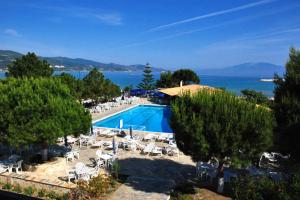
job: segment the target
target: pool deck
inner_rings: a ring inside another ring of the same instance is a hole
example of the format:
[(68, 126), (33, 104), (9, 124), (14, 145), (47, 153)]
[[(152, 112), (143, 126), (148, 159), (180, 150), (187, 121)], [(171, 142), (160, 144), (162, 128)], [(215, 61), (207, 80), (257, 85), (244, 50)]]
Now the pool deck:
[[(149, 199), (158, 200), (164, 200), (169, 199), (169, 194), (176, 183), (194, 177), (195, 169), (195, 164), (190, 157), (180, 153), (180, 157), (167, 155), (157, 156), (144, 155), (137, 151), (130, 151), (119, 149), (117, 156), (121, 169), (120, 173), (128, 176), (126, 183), (120, 186), (115, 192), (110, 195), (108, 199), (138, 199), (145, 200)], [(53, 161), (37, 165), (35, 170), (33, 172), (23, 171), (20, 175), (29, 179), (69, 188), (77, 186), (73, 183), (66, 183), (66, 170), (73, 168), (77, 162), (82, 162), (89, 166), (93, 166), (93, 161), (96, 156), (96, 152), (98, 148), (93, 148), (89, 146), (80, 148), (80, 158), (70, 162), (66, 162), (65, 158), (57, 157), (55, 161)], [(104, 113), (93, 113), (92, 116), (93, 121), (106, 117), (139, 104), (154, 104), (146, 99), (141, 99), (141, 100), (132, 104), (120, 106)], [(142, 137), (149, 132), (137, 131), (133, 131), (133, 134)], [(97, 141), (112, 141), (112, 138), (101, 137), (97, 137)], [(156, 146), (161, 147), (168, 145), (165, 143), (155, 142)], [(117, 137), (117, 141), (122, 139)], [(9, 173), (4, 173), (9, 176)], [(107, 150), (101, 149), (105, 152)], [(10, 175), (13, 176), (15, 172)], [(105, 173), (103, 169), (102, 173)]]

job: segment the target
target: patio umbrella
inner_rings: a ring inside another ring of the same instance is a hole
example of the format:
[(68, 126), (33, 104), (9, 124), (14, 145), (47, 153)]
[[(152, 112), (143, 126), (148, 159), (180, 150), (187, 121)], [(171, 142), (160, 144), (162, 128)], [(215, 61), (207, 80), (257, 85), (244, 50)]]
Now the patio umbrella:
[(116, 154), (116, 146), (115, 137), (114, 135), (112, 143), (113, 149), (113, 154)]
[(123, 119), (120, 119), (119, 124), (119, 134), (122, 130), (123, 126)]
[(94, 135), (93, 128), (93, 126), (91, 126), (91, 134)]
[(133, 139), (132, 126), (130, 126), (130, 138)]

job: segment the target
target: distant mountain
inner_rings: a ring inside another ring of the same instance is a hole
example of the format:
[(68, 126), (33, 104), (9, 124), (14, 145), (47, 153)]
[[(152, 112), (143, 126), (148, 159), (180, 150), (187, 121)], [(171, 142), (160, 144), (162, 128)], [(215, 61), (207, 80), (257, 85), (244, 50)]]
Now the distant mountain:
[[(65, 57), (41, 57), (39, 58), (47, 60), (50, 65), (56, 69), (54, 70), (89, 70), (95, 67), (96, 68), (102, 71), (141, 71), (144, 69), (145, 65), (138, 64), (134, 65), (124, 65), (112, 63), (103, 63), (95, 61), (79, 58), (74, 58), (76, 59)], [(17, 58), (21, 57), (23, 54), (17, 52), (6, 50), (0, 50), (0, 69), (6, 69), (8, 64), (15, 60)], [(163, 71), (165, 70), (161, 68), (157, 68), (153, 67), (152, 70), (158, 72)]]
[(17, 58), (22, 56), (22, 54), (12, 51), (6, 50), (0, 50), (0, 68), (1, 68), (6, 66)]
[(206, 75), (227, 76), (231, 76), (250, 77), (273, 77), (275, 73), (281, 75), (285, 72), (285, 68), (282, 66), (276, 65), (269, 63), (261, 62), (257, 62), (259, 63), (245, 63), (234, 66), (222, 68), (214, 69), (203, 69), (198, 71), (200, 75)]

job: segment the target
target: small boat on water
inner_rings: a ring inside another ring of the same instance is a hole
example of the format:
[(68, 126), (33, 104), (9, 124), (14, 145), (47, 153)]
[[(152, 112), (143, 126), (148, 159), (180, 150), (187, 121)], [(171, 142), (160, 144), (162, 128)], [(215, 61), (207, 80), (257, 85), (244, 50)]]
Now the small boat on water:
[(260, 79), (261, 82), (274, 82), (276, 80), (274, 79)]

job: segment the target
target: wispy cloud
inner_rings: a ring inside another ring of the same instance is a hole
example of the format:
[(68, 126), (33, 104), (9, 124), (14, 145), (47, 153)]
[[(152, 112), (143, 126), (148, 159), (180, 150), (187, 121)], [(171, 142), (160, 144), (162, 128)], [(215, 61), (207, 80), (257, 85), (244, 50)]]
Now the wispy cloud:
[[(139, 46), (145, 45), (147, 44), (156, 42), (170, 39), (180, 37), (186, 35), (197, 33), (226, 26), (232, 25), (240, 23), (257, 19), (263, 17), (272, 15), (277, 14), (288, 11), (292, 9), (297, 9), (300, 5), (296, 4), (298, 5), (292, 4), (294, 5), (289, 5), (276, 10), (272, 10), (254, 15), (248, 16), (242, 18), (230, 20), (220, 23), (200, 28), (179, 32), (165, 36), (148, 40), (141, 42), (136, 42), (124, 45), (125, 46), (121, 46), (118, 48), (125, 48)], [(291, 29), (286, 30), (287, 31)]]
[(112, 13), (108, 14), (97, 14), (95, 15), (96, 19), (97, 19), (102, 22), (106, 24), (113, 25), (122, 25), (123, 21), (122, 23), (122, 16), (121, 18), (120, 14)]
[(200, 48), (199, 52), (205, 52), (222, 51), (227, 52), (225, 51), (234, 49), (239, 50), (263, 48), (267, 48), (266, 44), (267, 45), (282, 45), (286, 46), (291, 45), (290, 42), (293, 41), (299, 41), (298, 36), (297, 38), (293, 38), (292, 36), (299, 33), (300, 31), (300, 27), (293, 27), (295, 28), (285, 29), (275, 29), (263, 32), (242, 35), (239, 37), (218, 42), (212, 43), (206, 46)]
[(6, 35), (7, 35), (15, 37), (20, 37), (21, 36), (17, 31), (17, 30), (10, 28), (8, 28), (3, 31)]
[(63, 19), (64, 18), (80, 18), (85, 19), (96, 20), (104, 24), (115, 26), (124, 24), (123, 23), (123, 19), (120, 13), (119, 13), (115, 11), (110, 11), (99, 9), (94, 9), (85, 7), (71, 6), (67, 7), (51, 6), (47, 6), (32, 4), (30, 6), (36, 9), (53, 11), (55, 13), (60, 16), (53, 16), (46, 19), (49, 21), (51, 21), (55, 23), (60, 23)]
[(149, 32), (153, 32), (158, 31), (182, 24), (204, 19), (217, 16), (226, 14), (243, 10), (271, 3), (278, 0), (263, 0), (261, 1), (256, 2), (248, 4), (247, 4), (233, 8), (219, 11), (214, 12), (203, 15), (198, 16), (182, 20), (167, 24), (155, 27), (147, 31)]

